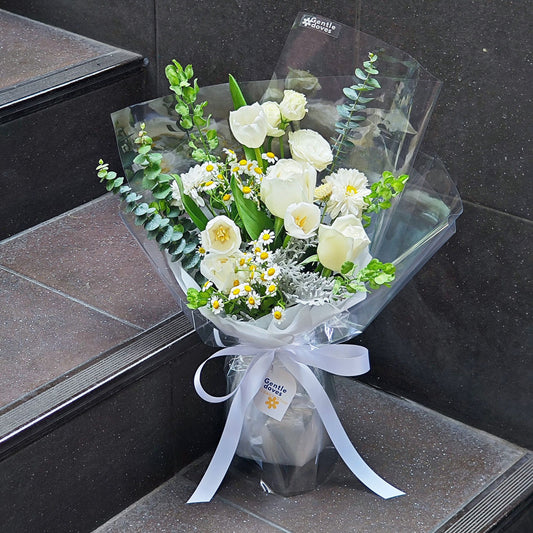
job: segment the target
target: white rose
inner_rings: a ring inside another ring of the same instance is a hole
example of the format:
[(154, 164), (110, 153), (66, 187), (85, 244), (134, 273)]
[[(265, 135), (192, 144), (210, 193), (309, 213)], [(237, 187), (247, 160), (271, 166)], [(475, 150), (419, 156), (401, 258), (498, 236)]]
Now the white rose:
[(290, 132), (288, 141), (293, 159), (300, 161), (306, 161), (319, 171), (323, 170), (333, 161), (333, 156), (331, 148), (328, 142), (318, 133), (312, 130), (306, 129)]
[(202, 260), (200, 266), (200, 272), (205, 278), (214, 283), (218, 290), (228, 293), (234, 285), (234, 281), (237, 280), (240, 282), (238, 267), (240, 258), (236, 255), (229, 255), (208, 253)]
[(261, 146), (265, 139), (269, 125), (262, 107), (257, 102), (249, 106), (243, 106), (236, 110), (229, 113), (229, 122), (232, 133), (239, 143), (250, 148), (257, 148)]
[(288, 235), (300, 239), (308, 239), (314, 234), (320, 223), (321, 212), (318, 206), (312, 203), (300, 202), (301, 203), (290, 204), (287, 208), (284, 219), (284, 226)]
[(284, 90), (284, 95), (283, 99), (279, 105), (282, 116), (285, 120), (291, 121), (296, 120), (302, 120), (305, 116), (307, 111), (306, 107), (307, 103), (306, 97), (301, 93), (291, 90)]
[(277, 128), (279, 127), (281, 120), (281, 115), (278, 103), (270, 101), (262, 103), (261, 106), (266, 117), (268, 124), (267, 135), (273, 137), (278, 137), (282, 136), (286, 132), (282, 129)]
[(350, 261), (356, 263), (358, 256), (369, 257), (365, 252), (370, 242), (361, 222), (356, 216), (349, 214), (336, 219), (331, 226), (320, 225), (318, 232), (318, 241), (317, 253), (321, 264), (332, 271), (340, 272), (343, 262)]
[(262, 179), (260, 193), (261, 199), (273, 215), (283, 218), (287, 209), (290, 204), (302, 202), (312, 203), (316, 179), (316, 171), (312, 166), (307, 163), (303, 163), (289, 159), (281, 159), (276, 164), (269, 167), (267, 173)]
[(224, 215), (219, 215), (208, 222), (204, 231), (201, 232), (201, 246), (208, 252), (230, 255), (239, 250), (242, 240), (239, 228), (231, 219)]

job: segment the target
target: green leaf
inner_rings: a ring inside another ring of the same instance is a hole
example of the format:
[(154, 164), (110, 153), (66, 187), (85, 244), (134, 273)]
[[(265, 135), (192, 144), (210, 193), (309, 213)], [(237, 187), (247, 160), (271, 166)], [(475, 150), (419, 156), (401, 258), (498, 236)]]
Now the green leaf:
[(243, 106), (247, 105), (246, 101), (242, 92), (235, 78), (229, 73), (229, 84), (230, 92), (234, 106), (235, 111), (236, 110)]
[(355, 74), (360, 80), (365, 81), (366, 81), (368, 77), (366, 73), (361, 70), (360, 68), (356, 68), (355, 73)]
[(377, 80), (373, 78), (369, 78), (367, 81), (367, 84), (372, 87), (375, 88), (381, 88), (381, 86)]
[(347, 261), (343, 263), (341, 267), (341, 273), (345, 275), (346, 275), (354, 269), (354, 263), (350, 261)]
[(234, 198), (235, 204), (245, 229), (250, 237), (253, 239), (257, 239), (262, 231), (266, 229), (274, 229), (274, 221), (258, 208), (254, 201), (245, 198), (234, 176), (232, 178), (230, 184)]
[(178, 174), (172, 174), (177, 183), (179, 188), (182, 201), (184, 207), (189, 216), (199, 230), (203, 231), (207, 225), (208, 219), (197, 204), (194, 201), (194, 200), (183, 192), (183, 184), (181, 178)]
[(200, 255), (199, 254), (195, 254), (183, 262), (182, 265), (186, 270), (189, 270), (193, 268), (198, 265), (201, 259)]

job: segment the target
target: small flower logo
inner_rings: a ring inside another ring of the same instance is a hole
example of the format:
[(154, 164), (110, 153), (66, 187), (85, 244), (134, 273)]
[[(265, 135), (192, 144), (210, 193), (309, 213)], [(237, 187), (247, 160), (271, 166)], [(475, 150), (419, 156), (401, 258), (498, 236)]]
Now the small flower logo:
[(269, 396), (265, 403), (267, 405), (268, 409), (276, 409), (278, 404), (279, 404), (279, 400), (275, 397), (271, 396)]

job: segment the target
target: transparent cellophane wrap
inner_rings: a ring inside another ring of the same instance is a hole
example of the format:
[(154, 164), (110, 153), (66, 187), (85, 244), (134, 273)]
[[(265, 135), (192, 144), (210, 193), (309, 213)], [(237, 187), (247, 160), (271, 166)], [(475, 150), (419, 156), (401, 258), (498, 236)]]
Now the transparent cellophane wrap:
[[(299, 14), (288, 38), (271, 80), (240, 83), (247, 102), (281, 100), (285, 87), (306, 93), (309, 111), (299, 126), (317, 131), (327, 139), (335, 139), (336, 106), (345, 102), (342, 89), (356, 83), (352, 72), (368, 58), (369, 50), (378, 54), (378, 80), (382, 88), (372, 94), (375, 98), (362, 113), (367, 118), (352, 134), (353, 148), (339, 166), (363, 171), (372, 184), (387, 170), (397, 174), (407, 173), (410, 177), (405, 189), (388, 210), (375, 215), (367, 232), (371, 240), (369, 255), (396, 266), (396, 277), (391, 287), (356, 295), (342, 302), (320, 306), (297, 305), (288, 309), (285, 321), (278, 326), (270, 315), (253, 322), (215, 315), (206, 309), (192, 310), (185, 305), (188, 287), (199, 287), (198, 282), (161, 250), (156, 242), (147, 239), (144, 228), (135, 226), (132, 217), (125, 215), (124, 220), (183, 309), (202, 340), (211, 346), (229, 346), (240, 344), (271, 348), (291, 344), (314, 346), (343, 342), (361, 333), (413, 276), (455, 232), (455, 221), (462, 211), (462, 204), (454, 183), (438, 159), (417, 152), (441, 84), (430, 75), (410, 56), (366, 34), (335, 22), (337, 37), (300, 24), (306, 14)], [(246, 414), (237, 454), (271, 470), (269, 490), (290, 494), (313, 488), (321, 476), (319, 456), (329, 449), (329, 439), (312, 402), (298, 383), (297, 392), (281, 423), (262, 413), (251, 403)], [(141, 190), (142, 171), (132, 163), (136, 154), (134, 140), (143, 122), (154, 141), (153, 150), (163, 154), (162, 166), (165, 173), (183, 173), (195, 164), (190, 155), (187, 136), (177, 128), (174, 96), (167, 96), (126, 108), (112, 115), (121, 159), (129, 184), (150, 202), (149, 194)], [(208, 100), (207, 110), (212, 116), (211, 126), (217, 129), (221, 148), (238, 148), (228, 126), (228, 116), (233, 107), (228, 84), (202, 87), (198, 101)], [(237, 385), (247, 367), (248, 358), (240, 356), (227, 361), (227, 381), (230, 388)], [(327, 391), (333, 393), (330, 376), (316, 370)]]

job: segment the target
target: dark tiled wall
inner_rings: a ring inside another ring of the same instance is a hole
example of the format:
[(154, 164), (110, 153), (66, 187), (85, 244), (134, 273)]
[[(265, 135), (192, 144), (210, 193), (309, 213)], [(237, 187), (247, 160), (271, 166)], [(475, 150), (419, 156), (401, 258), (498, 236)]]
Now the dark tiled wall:
[(533, 233), (530, 208), (529, 161), (531, 101), (529, 83), (532, 45), (528, 22), (533, 14), (531, 4), (515, 0), (491, 3), (484, 0), (386, 0), (298, 1), (282, 3), (239, 0), (224, 3), (202, 0), (195, 2), (156, 0), (150, 2), (55, 0), (20, 2), (4, 0), (3, 7), (142, 54), (151, 59), (151, 93), (167, 93), (162, 68), (172, 57), (194, 64), (202, 84), (224, 82), (229, 70), (241, 80), (267, 78), (298, 10), (315, 12), (351, 25), (358, 19), (361, 29), (409, 52), (445, 83), (422, 149), (439, 155), (457, 182), (465, 202), (465, 214), (459, 219), (457, 235), (441, 250), (357, 341), (369, 346), (373, 367), (368, 380), (522, 445), (533, 448), (533, 427), (531, 395), (531, 285), (527, 283), (532, 267), (529, 251)]

